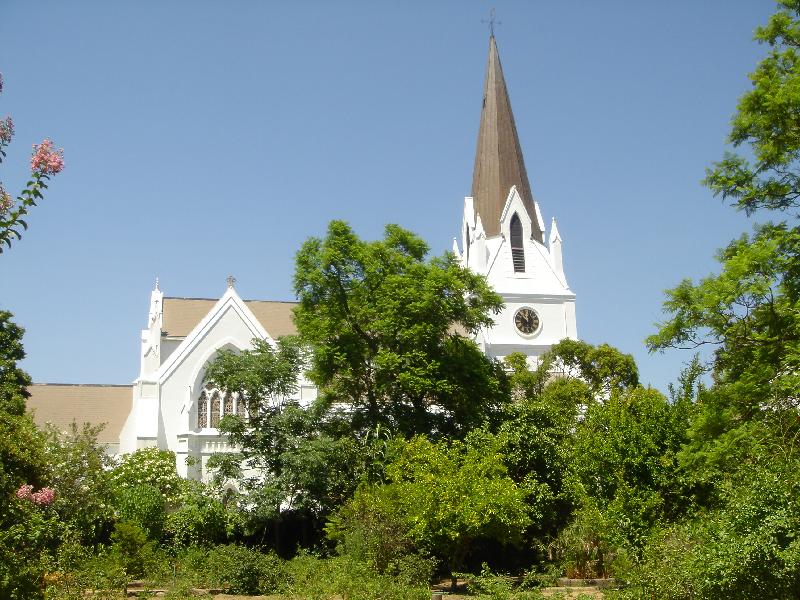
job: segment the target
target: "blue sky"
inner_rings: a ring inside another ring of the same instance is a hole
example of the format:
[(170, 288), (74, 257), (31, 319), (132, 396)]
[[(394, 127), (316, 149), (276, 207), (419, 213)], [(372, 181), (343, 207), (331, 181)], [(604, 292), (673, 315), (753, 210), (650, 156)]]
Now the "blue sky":
[[(11, 310), (26, 329), (24, 365), (37, 382), (126, 383), (138, 374), (139, 330), (145, 326), (149, 294), (157, 275), (167, 296), (219, 297), (232, 273), (244, 298), (292, 299), (293, 256), (306, 237), (323, 234), (330, 219), (345, 219), (365, 238), (379, 238), (385, 223), (395, 222), (422, 235), (437, 255), (449, 249), (459, 229), (463, 199), (470, 187), (488, 41), (485, 19), (492, 4), (483, 1), (401, 2), (112, 1), (82, 2), (4, 0), (0, 5), (0, 70), (5, 78), (0, 114), (13, 116), (17, 132), (0, 177), (11, 192), (24, 186), (30, 145), (48, 136), (65, 149), (66, 166), (30, 219), (31, 229), (11, 251), (0, 255), (0, 308)], [(753, 30), (775, 10), (772, 0), (582, 1), (570, 2), (494, 2), (501, 25), (495, 30), (532, 188), (548, 223), (556, 215), (564, 242), (565, 270), (577, 298), (579, 337), (593, 343), (607, 342), (637, 357), (643, 381), (665, 390), (691, 355), (680, 352), (649, 356), (642, 342), (660, 318), (664, 288), (715, 271), (714, 251), (753, 224), (700, 186), (706, 165), (722, 156), (731, 115), (764, 48), (751, 41)]]

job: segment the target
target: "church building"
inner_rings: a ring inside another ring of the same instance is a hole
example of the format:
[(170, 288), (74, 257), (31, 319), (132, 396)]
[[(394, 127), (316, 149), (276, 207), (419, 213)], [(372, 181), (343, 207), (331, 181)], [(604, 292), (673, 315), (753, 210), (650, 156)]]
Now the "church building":
[[(174, 451), (179, 474), (189, 478), (206, 478), (206, 461), (213, 453), (234, 451), (216, 429), (222, 416), (229, 414), (245, 415), (246, 408), (236, 396), (204, 385), (205, 366), (223, 349), (243, 350), (251, 348), (253, 339), (273, 340), (296, 332), (292, 316), (293, 302), (243, 300), (236, 291), (233, 278), (229, 278), (226, 292), (218, 299), (165, 297), (158, 282), (150, 297), (146, 326), (141, 332), (139, 375), (131, 385), (101, 385), (33, 384), (29, 404), (39, 425), (49, 422), (64, 430), (72, 421), (106, 424), (100, 439), (112, 454), (123, 454), (148, 446)], [(475, 341), (489, 357), (500, 359), (515, 351), (525, 353), (533, 366), (541, 354), (563, 338), (577, 338), (574, 294), (569, 288), (563, 268), (562, 243), (554, 218), (547, 234), (539, 205), (531, 191), (495, 39), (491, 34), (471, 192), (464, 200), (460, 237), (453, 240), (453, 251), (463, 265), (484, 276), (506, 304), (493, 326), (480, 331)], [(317, 389), (302, 376), (294, 399), (306, 404), (316, 398)]]

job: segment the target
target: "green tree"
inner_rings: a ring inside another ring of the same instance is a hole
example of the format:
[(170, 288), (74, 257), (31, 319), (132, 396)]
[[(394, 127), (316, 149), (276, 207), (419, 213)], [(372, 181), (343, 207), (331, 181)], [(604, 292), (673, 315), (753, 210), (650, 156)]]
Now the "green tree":
[(113, 511), (114, 495), (110, 470), (112, 462), (104, 446), (97, 443), (97, 436), (103, 427), (85, 424), (80, 428), (73, 422), (66, 432), (61, 432), (49, 425), (45, 430), (46, 483), (56, 492), (53, 508), (63, 529), (62, 539), (72, 535), (85, 545), (94, 545), (104, 540), (110, 532), (114, 517)]
[[(572, 498), (565, 483), (570, 472), (573, 459), (573, 433), (578, 423), (579, 408), (590, 404), (591, 394), (587, 385), (576, 379), (559, 378), (554, 380), (539, 393), (527, 395), (515, 394), (517, 400), (506, 409), (503, 421), (498, 430), (498, 435), (502, 442), (501, 451), (509, 474), (515, 482), (537, 492), (529, 501), (536, 503), (539, 518), (532, 523), (532, 534), (541, 537), (552, 535), (565, 524), (572, 507)], [(532, 372), (520, 364), (511, 378), (514, 391), (519, 392), (518, 382), (525, 386), (536, 378), (536, 372)]]
[[(367, 502), (404, 523), (408, 535), (419, 547), (443, 558), (452, 574), (461, 568), (473, 542), (480, 539), (492, 539), (508, 544), (520, 543), (523, 532), (530, 522), (530, 509), (526, 501), (529, 492), (509, 478), (501, 452), (501, 441), (484, 430), (476, 430), (467, 435), (464, 441), (432, 442), (420, 435), (404, 443), (396, 459), (387, 468), (388, 483), (360, 488), (354, 503)], [(456, 582), (453, 575), (453, 588)]]
[(541, 388), (552, 376), (576, 378), (587, 384), (595, 396), (606, 398), (614, 391), (628, 389), (638, 385), (638, 369), (632, 356), (624, 353), (606, 343), (596, 346), (578, 340), (564, 339), (550, 348), (541, 358), (536, 378)]
[(359, 481), (364, 449), (353, 435), (348, 422), (324, 403), (315, 403), (306, 408), (285, 398), (296, 391), (297, 379), (306, 356), (297, 339), (287, 337), (279, 340), (275, 347), (263, 340), (253, 340), (254, 349), (241, 352), (224, 351), (207, 367), (206, 380), (214, 385), (240, 395), (248, 404), (249, 417), (227, 416), (221, 420), (220, 429), (241, 451), (237, 453), (217, 454), (208, 463), (219, 483), (229, 479), (239, 480), (241, 489), (249, 493), (248, 503), (254, 515), (263, 519), (273, 519), (284, 510), (300, 511), (315, 518), (322, 518), (351, 495)]
[(498, 313), (503, 303), (498, 295), (491, 291), (485, 279), (460, 266), (453, 254), (427, 259), (429, 248), (420, 238), (395, 225), (387, 225), (384, 240), (369, 243), (359, 239), (345, 222), (331, 221), (326, 238), (306, 240), (298, 254), (294, 288), (300, 301), (294, 317), (300, 334), (313, 350), (311, 376), (328, 399), (349, 404), (355, 430), (373, 428), (380, 423), (404, 434), (437, 433), (461, 435), (480, 423), (507, 398), (507, 391), (502, 370), (461, 333), (472, 333), (492, 323), (491, 314)]
[(657, 390), (638, 387), (623, 393), (614, 394), (608, 401), (591, 404), (582, 423), (576, 428), (572, 465), (578, 497), (606, 508), (606, 512), (616, 520), (617, 542), (637, 549), (643, 545), (653, 526), (666, 520), (677, 518), (686, 508), (683, 498), (684, 484), (677, 462), (677, 454), (686, 440), (687, 414), (679, 405), (671, 404)]

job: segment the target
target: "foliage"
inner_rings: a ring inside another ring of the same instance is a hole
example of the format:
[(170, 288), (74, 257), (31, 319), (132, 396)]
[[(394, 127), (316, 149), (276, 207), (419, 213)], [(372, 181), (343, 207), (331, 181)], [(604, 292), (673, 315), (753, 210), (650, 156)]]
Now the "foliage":
[(218, 500), (210, 496), (208, 492), (197, 482), (186, 482), (186, 491), (181, 495), (182, 501), (181, 506), (167, 515), (164, 526), (165, 538), (176, 547), (203, 546), (224, 542), (227, 538), (229, 519), (225, 506)]
[(0, 517), (2, 524), (0, 528), (0, 597), (15, 600), (24, 600), (39, 597), (42, 578), (52, 560), (53, 553), (57, 545), (60, 529), (58, 519), (51, 506), (40, 506), (27, 500), (14, 497), (4, 508), (4, 512)]
[(17, 363), (26, 356), (21, 342), (24, 330), (13, 322), (11, 313), (7, 311), (0, 311), (0, 412), (18, 416), (24, 414), (26, 400), (29, 395), (25, 387), (31, 384), (31, 379), (26, 373), (17, 367)]
[(576, 430), (575, 437), (573, 468), (577, 496), (591, 499), (606, 507), (605, 519), (613, 518), (616, 531), (621, 535), (616, 542), (640, 549), (654, 524), (666, 519), (674, 518), (686, 509), (683, 499), (684, 484), (677, 466), (677, 454), (685, 440), (685, 434), (688, 423), (685, 412), (679, 404), (671, 404), (655, 389), (636, 388), (627, 392), (614, 394), (607, 402), (591, 404), (583, 421)]
[(80, 430), (74, 422), (64, 434), (51, 426), (45, 430), (46, 481), (55, 491), (54, 509), (63, 528), (77, 533), (84, 544), (93, 545), (103, 540), (109, 533), (113, 519), (113, 491), (109, 470), (111, 460), (103, 447), (97, 443), (97, 436), (103, 427), (84, 424)]
[(435, 433), (463, 435), (506, 399), (503, 371), (483, 355), (475, 344), (458, 331), (473, 333), (492, 322), (490, 314), (499, 312), (502, 303), (483, 278), (462, 267), (453, 254), (427, 260), (428, 247), (420, 238), (395, 225), (388, 225), (382, 241), (366, 242), (358, 238), (346, 223), (332, 220), (325, 239), (311, 238), (304, 243), (296, 259), (295, 287), (300, 303), (294, 314), (299, 334), (313, 349), (311, 376), (328, 399), (348, 403), (356, 431), (383, 424), (402, 434)]
[(168, 505), (176, 505), (179, 501), (179, 497), (182, 487), (182, 480), (177, 473), (174, 453), (170, 451), (153, 447), (139, 449), (132, 453), (123, 456), (120, 462), (112, 471), (111, 475), (113, 484), (118, 491), (135, 486), (145, 485), (155, 487)]
[(602, 578), (616, 574), (615, 565), (620, 554), (624, 557), (624, 551), (621, 547), (621, 537), (615, 529), (616, 523), (599, 509), (595, 499), (586, 498), (574, 515), (572, 521), (560, 532), (553, 546), (554, 553), (563, 564), (566, 576), (576, 578)]
[[(374, 503), (371, 494), (359, 493), (339, 510), (328, 522), (326, 529), (329, 539), (336, 541), (339, 554), (368, 565), (379, 574), (389, 573), (395, 575), (402, 571), (410, 583), (424, 584), (430, 579), (435, 564), (432, 560), (420, 555), (404, 521), (394, 510), (393, 506)], [(416, 573), (408, 573), (410, 569)]]
[(307, 408), (285, 398), (296, 390), (298, 374), (304, 359), (304, 352), (296, 339), (286, 337), (279, 340), (274, 348), (267, 341), (253, 340), (254, 349), (238, 353), (224, 351), (207, 367), (206, 380), (211, 384), (238, 394), (247, 399), (250, 417), (246, 420), (234, 415), (221, 419), (220, 430), (240, 449), (239, 453), (217, 454), (207, 463), (219, 484), (230, 479), (239, 480), (242, 489), (249, 493), (248, 502), (252, 511), (265, 518), (272, 518), (283, 510), (298, 510), (314, 516), (324, 516), (350, 496), (359, 479), (361, 447), (352, 435), (347, 423), (320, 402)]
[(638, 385), (638, 369), (632, 356), (621, 352), (617, 349), (607, 344), (596, 346), (578, 340), (564, 339), (551, 347), (541, 358), (536, 378), (542, 386), (554, 375), (560, 377), (577, 378), (585, 382), (596, 396), (607, 398), (614, 392), (632, 388)]
[(430, 598), (430, 591), (427, 585), (409, 584), (388, 575), (379, 575), (362, 562), (352, 560), (347, 557), (336, 557), (324, 560), (308, 555), (301, 555), (286, 564), (288, 584), (286, 592), (290, 597), (322, 598), (339, 597), (355, 600), (426, 600)]
[(120, 519), (136, 526), (142, 530), (150, 540), (159, 540), (162, 534), (166, 515), (164, 498), (157, 487), (146, 484), (140, 484), (120, 488), (117, 492), (115, 506)]
[[(533, 523), (534, 533), (540, 536), (552, 535), (564, 525), (571, 509), (572, 501), (565, 482), (571, 470), (573, 433), (578, 421), (579, 407), (587, 405), (591, 398), (588, 386), (577, 379), (555, 379), (538, 394), (529, 389), (515, 396), (519, 399), (506, 409), (503, 421), (498, 430), (499, 438), (502, 442), (501, 451), (509, 474), (515, 482), (537, 492), (535, 500), (540, 518)], [(522, 387), (538, 374), (529, 370), (523, 364), (518, 366), (512, 377), (512, 385), (515, 392), (523, 388), (517, 387), (517, 380), (523, 379)]]
[(772, 16), (767, 25), (756, 28), (755, 39), (769, 46), (770, 52), (750, 76), (753, 87), (740, 98), (737, 112), (732, 121), (732, 128), (729, 139), (735, 148), (747, 144), (756, 160), (752, 163), (740, 155), (730, 154), (707, 170), (706, 184), (717, 196), (734, 201), (735, 206), (750, 213), (760, 209), (783, 210), (797, 208), (800, 195), (800, 180), (798, 176), (798, 156), (800, 152), (800, 133), (796, 128), (794, 119), (800, 107), (800, 29), (798, 23), (800, 4), (797, 0), (779, 0), (780, 10)]
[(655, 536), (647, 550), (643, 564), (632, 573), (632, 587), (626, 595), (631, 598), (644, 596), (678, 600), (724, 598), (739, 599), (756, 598), (773, 599), (796, 598), (800, 592), (800, 544), (796, 535), (800, 528), (800, 491), (799, 462), (795, 460), (747, 467), (722, 485), (720, 508), (710, 510), (699, 518), (666, 528)]
[(524, 529), (530, 522), (530, 509), (526, 503), (527, 491), (516, 484), (508, 475), (500, 453), (500, 441), (487, 432), (477, 430), (468, 435), (465, 441), (432, 442), (419, 435), (404, 443), (398, 457), (387, 468), (388, 484), (369, 486), (359, 489), (353, 503), (369, 503), (385, 514), (404, 523), (408, 535), (420, 549), (428, 551), (443, 558), (452, 573), (460, 568), (472, 542), (478, 539), (493, 539), (505, 544), (520, 543)]
[[(40, 145), (34, 145), (34, 151), (31, 160), (31, 179), (27, 182), (26, 187), (15, 202), (0, 183), (0, 253), (11, 247), (12, 241), (21, 239), (22, 231), (27, 229), (28, 225), (26, 219), (30, 208), (34, 207), (43, 197), (42, 191), (48, 188), (47, 183), (52, 175), (59, 173), (63, 168), (63, 149), (55, 150), (50, 140), (45, 139)], [(0, 164), (6, 156), (6, 148), (12, 139), (14, 131), (13, 120), (9, 117), (0, 120)], [(0, 75), (0, 94), (2, 91), (2, 75)]]
[(28, 393), (25, 387), (30, 384), (30, 377), (16, 365), (25, 356), (22, 344), (23, 330), (11, 321), (11, 313), (0, 310), (0, 597), (13, 599), (36, 597), (40, 580), (58, 536), (58, 522), (50, 506), (42, 507), (16, 496), (16, 491), (23, 485), (41, 487), (44, 483), (46, 471), (46, 459), (43, 435), (37, 429), (30, 415), (25, 412), (25, 403)]
[(122, 521), (117, 523), (111, 537), (111, 554), (119, 563), (128, 577), (135, 578), (143, 576), (152, 571), (152, 567), (159, 562), (154, 542), (148, 539), (148, 532), (137, 524), (130, 522)]

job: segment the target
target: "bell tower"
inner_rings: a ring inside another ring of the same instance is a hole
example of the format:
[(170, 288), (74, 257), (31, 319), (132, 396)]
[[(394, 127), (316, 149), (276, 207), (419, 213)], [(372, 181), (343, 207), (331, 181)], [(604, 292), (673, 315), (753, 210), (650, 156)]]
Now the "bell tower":
[(539, 206), (531, 191), (495, 39), (492, 32), (489, 42), (489, 51), (473, 175), (471, 196), (465, 198), (460, 244), (454, 239), (454, 251), (465, 266), (487, 277), (489, 283), (505, 302), (505, 309), (496, 316), (494, 326), (480, 331), (476, 340), (489, 357), (502, 358), (513, 352), (523, 352), (532, 364), (554, 344), (565, 338), (577, 339), (575, 308), (575, 295), (569, 287), (563, 269), (562, 240), (553, 217), (548, 242), (545, 246), (545, 226)]

